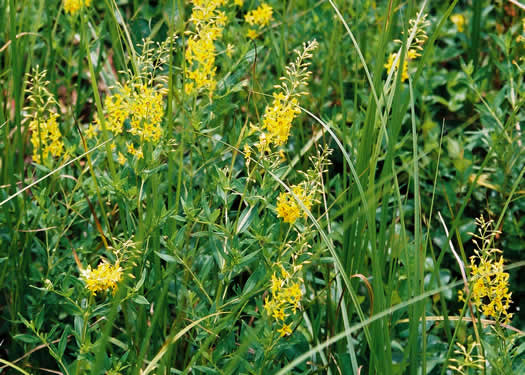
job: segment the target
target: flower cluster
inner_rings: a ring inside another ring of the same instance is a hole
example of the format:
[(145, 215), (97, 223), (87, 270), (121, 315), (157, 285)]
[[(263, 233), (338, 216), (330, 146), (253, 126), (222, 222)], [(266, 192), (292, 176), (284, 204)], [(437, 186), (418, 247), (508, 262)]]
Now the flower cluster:
[(46, 162), (49, 156), (54, 157), (60, 157), (64, 152), (64, 144), (62, 140), (62, 136), (57, 119), (58, 121), (59, 116), (55, 109), (59, 105), (52, 93), (48, 91), (47, 87), (49, 82), (45, 80), (46, 75), (46, 71), (40, 71), (38, 65), (35, 70), (27, 76), (27, 89), (29, 105), (25, 109), (25, 113), (26, 120), (30, 122), (28, 126), (31, 133), (31, 141), (33, 148), (33, 158), (34, 162), (42, 164)]
[[(511, 294), (508, 289), (508, 282), (509, 274), (503, 271), (503, 265), (504, 259), (500, 256), (498, 261), (492, 260), (480, 255), (471, 257), (471, 271), (470, 275), (472, 283), (472, 297), (474, 305), (481, 309), (484, 315), (493, 317), (497, 320), (503, 319), (506, 323), (513, 317), (508, 311), (511, 301)], [(479, 264), (476, 264), (476, 258)]]
[[(162, 135), (162, 131), (161, 124), (164, 113), (163, 90), (157, 90), (144, 84), (139, 84), (132, 88), (125, 86), (118, 92), (105, 98), (104, 104), (106, 115), (106, 123), (107, 129), (115, 135), (120, 135), (123, 131), (123, 126), (125, 121), (129, 119), (130, 123), (130, 133), (139, 137), (141, 140), (149, 142), (158, 142)], [(97, 128), (100, 122), (97, 118)]]
[[(391, 53), (386, 64), (384, 66), (389, 73), (393, 66), (396, 71), (399, 69), (400, 59), (399, 57), (398, 59), (398, 53)], [(406, 57), (404, 60), (402, 73), (401, 78), (401, 82), (404, 82), (407, 78), (408, 80), (408, 60)]]
[[(126, 128), (125, 125), (129, 124), (127, 132), (138, 138), (140, 144), (145, 142), (156, 143), (160, 141), (163, 133), (161, 125), (164, 114), (164, 103), (165, 89), (162, 88), (149, 86), (143, 83), (134, 83), (131, 79), (127, 84), (118, 88), (117, 92), (107, 96), (104, 101), (104, 123), (107, 130), (116, 136), (121, 135)], [(86, 138), (89, 139), (95, 138), (100, 131), (102, 127), (100, 119), (96, 117), (95, 124), (90, 124), (85, 131)], [(126, 149), (127, 153), (139, 159), (143, 159), (143, 152), (140, 147), (136, 148), (132, 142), (127, 144)], [(125, 156), (119, 151), (116, 158), (117, 162), (122, 165), (126, 162)], [(112, 150), (116, 149), (116, 143), (111, 143)]]
[(284, 268), (282, 264), (277, 264), (280, 269), (279, 276), (274, 272), (271, 278), (271, 294), (266, 297), (264, 303), (264, 308), (268, 316), (276, 321), (277, 323), (282, 325), (278, 331), (281, 337), (292, 334), (291, 325), (286, 323), (287, 318), (290, 314), (289, 313), (295, 314), (300, 305), (301, 298), (303, 294), (300, 285), (300, 280), (294, 275), (303, 267), (299, 266), (294, 266), (292, 275)]
[(293, 194), (286, 192), (281, 192), (277, 200), (277, 217), (282, 218), (284, 222), (292, 224), (302, 215), (305, 219), (307, 216), (306, 211), (303, 211), (298, 201), (294, 198), (294, 194), (299, 199), (308, 210), (311, 210), (313, 198), (313, 194), (307, 194), (303, 186), (299, 185), (296, 185), (291, 187)]
[[(508, 282), (509, 274), (504, 271), (504, 260), (502, 256), (497, 257), (497, 254), (503, 251), (490, 247), (494, 237), (500, 232), (491, 230), (492, 221), (486, 221), (482, 217), (476, 220), (479, 227), (478, 234), (473, 234), (475, 238), (474, 243), (476, 244), (475, 255), (470, 258), (470, 277), (471, 299), (473, 303), (482, 313), (488, 317), (492, 317), (497, 321), (502, 321), (507, 324), (513, 316), (508, 312), (511, 302), (511, 294), (508, 288)], [(459, 300), (464, 301), (464, 296), (461, 290), (458, 294)], [(481, 246), (476, 240), (481, 240)]]
[(190, 21), (195, 27), (195, 32), (191, 32), (188, 42), (185, 54), (185, 59), (188, 65), (187, 72), (187, 78), (191, 81), (185, 84), (185, 91), (189, 94), (196, 90), (207, 89), (211, 95), (215, 89), (216, 85), (215, 77), (216, 73), (215, 59), (216, 55), (215, 41), (221, 38), (223, 29), (226, 23), (227, 18), (224, 12), (217, 8), (226, 4), (226, 0), (192, 0), (193, 8)]
[[(248, 12), (245, 16), (245, 20), (251, 27), (257, 26), (260, 28), (262, 28), (268, 25), (272, 19), (273, 15), (273, 8), (267, 4), (264, 3), (254, 10)], [(247, 36), (251, 39), (257, 38), (258, 34), (257, 29), (251, 28), (247, 32)]]
[(118, 261), (114, 266), (105, 260), (103, 260), (94, 271), (90, 266), (81, 272), (87, 287), (94, 296), (98, 292), (106, 291), (112, 289), (113, 295), (116, 291), (118, 282), (122, 279), (122, 268), (120, 267)]
[[(408, 20), (411, 26), (408, 31), (409, 37), (412, 36), (414, 37), (408, 41), (409, 43), (406, 49), (407, 52), (403, 61), (403, 68), (401, 74), (401, 83), (408, 79), (408, 60), (412, 61), (419, 57), (424, 44), (428, 38), (425, 29), (430, 23), (426, 19), (426, 15), (424, 15), (417, 19)], [(391, 53), (386, 64), (384, 66), (389, 74), (392, 69), (396, 71), (400, 70), (401, 55), (402, 47), (397, 53)], [(403, 43), (400, 40), (396, 40), (397, 43)]]
[(287, 96), (281, 92), (273, 94), (273, 100), (272, 105), (268, 106), (266, 109), (263, 120), (263, 128), (267, 130), (268, 139), (277, 146), (281, 146), (287, 142), (293, 120), (300, 111), (298, 104), (297, 98)]
[(313, 166), (305, 172), (297, 171), (304, 176), (303, 181), (299, 184), (290, 187), (291, 192), (281, 192), (277, 199), (276, 212), (277, 210), (277, 217), (282, 218), (284, 222), (294, 224), (299, 217), (307, 218), (307, 214), (305, 208), (310, 211), (314, 203), (319, 203), (317, 198), (322, 192), (322, 182), (321, 177), (323, 173), (326, 173), (326, 167), (330, 164), (329, 157), (332, 151), (327, 148), (316, 156), (312, 156), (310, 160)]
[(286, 76), (281, 78), (281, 84), (275, 87), (280, 91), (273, 94), (273, 99), (272, 104), (266, 107), (263, 119), (262, 128), (254, 128), (260, 131), (259, 141), (256, 145), (260, 153), (271, 152), (270, 145), (281, 146), (287, 142), (289, 136), (293, 120), (300, 111), (298, 104), (298, 98), (306, 94), (298, 89), (302, 86), (306, 86), (311, 73), (307, 70), (310, 64), (307, 60), (312, 57), (311, 52), (318, 47), (316, 40), (304, 45), (302, 51), (295, 51), (298, 55), (295, 62), (292, 62), (286, 69)]
[(47, 120), (41, 120), (37, 118), (33, 119), (29, 124), (29, 128), (32, 133), (31, 138), (31, 142), (33, 146), (33, 160), (37, 163), (43, 163), (48, 157), (50, 155), (54, 157), (58, 157), (63, 154), (64, 146), (62, 140), (62, 136), (57, 122), (58, 114), (51, 112), (49, 112)]
[(90, 5), (92, 0), (64, 0), (64, 9), (67, 13), (72, 14), (79, 12), (82, 8), (87, 7)]

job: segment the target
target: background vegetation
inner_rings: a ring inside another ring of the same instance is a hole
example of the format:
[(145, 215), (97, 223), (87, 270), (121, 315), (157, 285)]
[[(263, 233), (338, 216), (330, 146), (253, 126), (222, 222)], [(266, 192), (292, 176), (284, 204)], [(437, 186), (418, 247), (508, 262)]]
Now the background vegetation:
[[(188, 46), (199, 37), (199, 24), (192, 21), (192, 11), (210, 1), (96, 0), (72, 14), (61, 0), (0, 0), (0, 373), (119, 374), (450, 374), (454, 373), (525, 374), (523, 248), (525, 223), (523, 122), (525, 25), (523, 7), (518, 1), (413, 1), (267, 0), (274, 13), (265, 25), (250, 25), (245, 16), (263, 3), (255, 0), (217, 2), (226, 19), (201, 60), (188, 58)], [(488, 264), (504, 258), (512, 304), (504, 309), (513, 319), (486, 313), (492, 297), (478, 297), (470, 259), (478, 248), (472, 240), (478, 217), (494, 221), (481, 250), (502, 249)], [(264, 150), (260, 136), (270, 131), (264, 122), (282, 83), (299, 82), (287, 113), (293, 120), (288, 139)], [(130, 109), (120, 134), (112, 130), (111, 105), (126, 92)], [(64, 144), (58, 156), (44, 155), (42, 126), (56, 115), (57, 127), (50, 126), (49, 139)], [(213, 91), (208, 81), (200, 91), (186, 86), (195, 81), (188, 72), (215, 68)], [(306, 42), (318, 41), (299, 73), (286, 71)], [(107, 281), (93, 294), (93, 273), (102, 263), (114, 267), (99, 276)], [(281, 210), (284, 198), (300, 217), (287, 223)], [(146, 122), (162, 128), (160, 138), (139, 133)], [(458, 291), (464, 288), (462, 268), (471, 285), (460, 301)], [(160, 122), (149, 111), (134, 122), (144, 108), (157, 108)], [(277, 317), (271, 301), (279, 304), (285, 317)]]

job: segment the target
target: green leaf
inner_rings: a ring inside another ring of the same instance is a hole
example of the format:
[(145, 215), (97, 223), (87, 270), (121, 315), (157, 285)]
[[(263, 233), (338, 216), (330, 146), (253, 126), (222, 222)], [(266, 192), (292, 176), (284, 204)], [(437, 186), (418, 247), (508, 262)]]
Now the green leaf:
[(62, 358), (64, 354), (67, 344), (68, 335), (70, 330), (70, 326), (66, 326), (65, 330), (64, 330), (58, 345), (58, 352), (59, 358)]
[(252, 207), (248, 208), (245, 209), (242, 213), (239, 220), (236, 231), (237, 234), (242, 233), (247, 229), (255, 217), (255, 215), (252, 215), (252, 211), (254, 207), (253, 205)]
[(162, 259), (167, 262), (170, 263), (172, 263), (176, 261), (176, 260), (173, 256), (166, 254), (161, 253), (156, 251), (155, 253)]
[(18, 334), (14, 336), (14, 339), (17, 340), (27, 343), (31, 344), (35, 344), (40, 342), (40, 339), (37, 337), (33, 336), (29, 334)]
[(149, 305), (149, 303), (145, 297), (141, 295), (139, 295), (135, 297), (134, 296), (133, 300), (135, 303), (143, 305)]

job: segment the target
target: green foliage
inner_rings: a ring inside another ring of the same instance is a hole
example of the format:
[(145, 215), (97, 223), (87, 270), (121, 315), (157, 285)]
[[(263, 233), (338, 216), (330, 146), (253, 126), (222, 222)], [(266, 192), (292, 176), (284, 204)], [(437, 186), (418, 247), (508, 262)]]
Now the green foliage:
[[(244, 16), (262, 1), (214, 1), (208, 17), (194, 11), (207, 1), (92, 1), (77, 12), (69, 12), (68, 0), (0, 0), (0, 325), (0, 373), (123, 374), (454, 374), (520, 374), (525, 372), (523, 332), (525, 316), (519, 302), (525, 295), (522, 277), (525, 218), (524, 78), (525, 13), (510, 2), (474, 0), (471, 5), (408, 1), (267, 1), (274, 11), (271, 23), (256, 28), (257, 38), (250, 40)], [(495, 222), (490, 245), (503, 251), (514, 317), (506, 326), (485, 316), (469, 302), (471, 295), (463, 280), (476, 247), (471, 240), (481, 214)], [(56, 112), (64, 154), (40, 159), (30, 121)], [(293, 116), (288, 141), (263, 146), (268, 107)], [(296, 221), (282, 221), (283, 195), (298, 213)], [(163, 130), (159, 140), (148, 136), (154, 124)], [(304, 44), (315, 39), (320, 45), (304, 54)], [(198, 45), (191, 60), (187, 52), (193, 42)], [(102, 291), (90, 288), (90, 282), (101, 282)], [(296, 62), (295, 50), (303, 51), (304, 59)], [(287, 97), (275, 102), (278, 91)], [(91, 279), (99, 271), (103, 280)]]

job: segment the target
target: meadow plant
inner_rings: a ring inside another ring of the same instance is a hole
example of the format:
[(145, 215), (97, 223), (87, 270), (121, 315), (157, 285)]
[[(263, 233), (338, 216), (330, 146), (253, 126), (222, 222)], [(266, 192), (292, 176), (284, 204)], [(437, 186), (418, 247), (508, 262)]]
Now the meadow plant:
[(185, 53), (185, 57), (187, 65), (187, 78), (189, 82), (185, 84), (185, 92), (189, 94), (203, 90), (207, 90), (211, 98), (217, 83), (215, 78), (216, 72), (215, 60), (216, 52), (215, 42), (221, 38), (224, 27), (227, 21), (226, 14), (218, 8), (222, 6), (227, 2), (224, 0), (192, 0), (193, 7), (191, 16), (189, 20), (194, 26), (194, 31), (189, 31), (188, 44)]
[(67, 0), (31, 1), (0, 0), (0, 159), (0, 372), (30, 374), (277, 374), (426, 374), (524, 374), (523, 314), (519, 307), (523, 292), (516, 269), (523, 266), (524, 178), (522, 135), (524, 17), (517, 5), (482, 7), (480, 0), (469, 4), (435, 2), (176, 0), (162, 2)]
[[(273, 17), (273, 8), (266, 3), (262, 3), (259, 7), (246, 13), (244, 17), (245, 21), (251, 27), (246, 31), (246, 36), (251, 39), (255, 39), (261, 34), (263, 27), (268, 26)], [(253, 27), (257, 27), (259, 29), (254, 29)]]
[(28, 97), (29, 105), (26, 109), (26, 119), (29, 123), (28, 127), (31, 132), (31, 143), (33, 147), (33, 152), (32, 157), (35, 163), (50, 165), (50, 161), (63, 155), (64, 151), (64, 145), (58, 121), (60, 115), (55, 112), (58, 104), (54, 97), (46, 87), (49, 83), (45, 79), (46, 71), (39, 71), (38, 66), (33, 75), (28, 77)]
[(90, 6), (92, 0), (64, 0), (63, 2), (64, 10), (68, 13), (72, 15), (76, 14), (77, 13), (83, 9)]
[[(512, 303), (508, 284), (509, 274), (504, 271), (502, 251), (493, 247), (494, 238), (500, 234), (500, 232), (492, 229), (493, 222), (491, 220), (487, 221), (482, 216), (475, 221), (478, 227), (478, 232), (472, 234), (476, 248), (474, 251), (475, 255), (470, 257), (470, 279), (471, 299), (475, 307), (486, 316), (492, 318), (498, 322), (508, 324), (512, 317), (512, 313), (509, 313), (510, 304)], [(460, 302), (465, 300), (463, 292), (459, 290), (458, 294)]]

